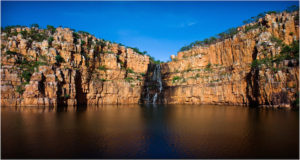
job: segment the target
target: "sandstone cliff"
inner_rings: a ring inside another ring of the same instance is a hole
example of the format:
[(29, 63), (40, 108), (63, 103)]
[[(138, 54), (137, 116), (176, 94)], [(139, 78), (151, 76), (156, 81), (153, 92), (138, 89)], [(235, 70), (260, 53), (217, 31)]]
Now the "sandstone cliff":
[(237, 33), (233, 36), (209, 45), (200, 45), (186, 51), (179, 52), (177, 56), (172, 56), (172, 61), (158, 65), (151, 62), (151, 58), (131, 48), (97, 38), (85, 32), (76, 32), (67, 28), (57, 28), (41, 29), (34, 27), (14, 27), (4, 30), (1, 35), (1, 105), (28, 105), (41, 106), (123, 104), (144, 103), (187, 104), (216, 104), (290, 106), (296, 105), (299, 94), (299, 12), (288, 13), (284, 12), (279, 14), (268, 14), (256, 22), (248, 24), (238, 28)]
[[(178, 56), (173, 56), (171, 62), (162, 64), (162, 71), (164, 86), (164, 103), (180, 104), (184, 103), (189, 104), (220, 104), (243, 105), (261, 105), (284, 106), (289, 106), (294, 103), (298, 97), (299, 87), (299, 50), (299, 37), (298, 12), (288, 13), (284, 12), (279, 14), (267, 14), (264, 18), (260, 18), (258, 22), (249, 24), (238, 28), (238, 33), (232, 37), (216, 43), (204, 46), (196, 46), (189, 50), (182, 52), (178, 52)], [(296, 53), (291, 53), (292, 48), (297, 50)]]
[(149, 57), (135, 52), (130, 48), (126, 48), (118, 44), (98, 39), (85, 32), (78, 33), (66, 28), (59, 27), (54, 32), (53, 30), (23, 27), (13, 27), (9, 30), (1, 34), (1, 49), (2, 53), (1, 64), (1, 105), (38, 105), (55, 106), (60, 105), (115, 104), (123, 104), (138, 103), (140, 98), (145, 74), (147, 70), (149, 62)]

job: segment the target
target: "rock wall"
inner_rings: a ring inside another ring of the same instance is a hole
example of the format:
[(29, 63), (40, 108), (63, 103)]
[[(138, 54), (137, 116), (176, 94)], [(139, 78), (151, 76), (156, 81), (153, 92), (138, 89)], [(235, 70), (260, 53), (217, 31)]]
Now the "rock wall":
[[(40, 106), (44, 105), (48, 106), (67, 105), (84, 105), (91, 104), (95, 105), (104, 104), (125, 104), (138, 103), (141, 95), (141, 92), (144, 81), (144, 76), (147, 71), (150, 62), (148, 56), (139, 54), (135, 52), (130, 48), (126, 48), (117, 44), (95, 38), (95, 37), (85, 33), (77, 33), (67, 28), (57, 28), (53, 34), (49, 30), (45, 30), (34, 28), (21, 27), (17, 28), (12, 28), (9, 33), (3, 32), (1, 36), (1, 49), (2, 53), (1, 62), (1, 105), (29, 105)], [(39, 43), (38, 35), (42, 37)]]
[[(220, 104), (243, 105), (261, 105), (284, 106), (289, 106), (295, 101), (298, 96), (299, 88), (299, 62), (298, 58), (272, 62), (267, 66), (262, 63), (259, 67), (253, 66), (253, 63), (262, 61), (269, 57), (270, 59), (279, 55), (284, 46), (277, 43), (283, 43), (289, 45), (299, 40), (299, 31), (298, 20), (294, 20), (298, 13), (284, 13), (267, 15), (256, 23), (249, 24), (238, 28), (239, 32), (231, 38), (206, 46), (199, 46), (183, 52), (179, 52), (177, 56), (172, 56), (172, 61), (161, 65), (164, 85), (164, 103), (175, 104)], [(246, 30), (247, 27), (257, 25), (250, 30)]]
[(136, 53), (133, 49), (99, 39), (85, 32), (75, 32), (67, 28), (60, 27), (55, 30), (23, 27), (14, 27), (1, 33), (1, 105), (24, 105), (45, 106), (78, 105), (122, 104), (145, 103), (190, 104), (218, 104), (290, 106), (294, 104), (298, 97), (299, 87), (299, 45), (296, 53), (289, 55), (283, 55), (283, 51), (290, 53), (294, 52), (295, 42), (299, 42), (299, 27), (298, 12), (290, 13), (284, 13), (267, 15), (256, 22), (238, 28), (239, 32), (232, 37), (207, 46), (198, 46), (183, 52), (179, 52), (177, 56), (170, 56), (173, 60), (167, 63), (163, 63), (159, 66), (151, 63), (148, 56)]

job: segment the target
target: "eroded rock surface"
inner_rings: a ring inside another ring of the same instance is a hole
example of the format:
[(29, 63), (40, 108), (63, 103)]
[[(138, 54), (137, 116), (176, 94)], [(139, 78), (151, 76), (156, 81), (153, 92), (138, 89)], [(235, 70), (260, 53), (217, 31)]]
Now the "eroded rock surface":
[[(53, 34), (48, 30), (38, 30), (35, 28), (21, 27), (19, 28), (12, 28), (10, 33), (2, 33), (2, 38), (1, 79), (1, 101), (2, 105), (43, 105), (47, 106), (68, 105), (84, 105), (91, 104), (95, 105), (104, 104), (125, 104), (138, 103), (140, 98), (144, 79), (144, 75), (148, 68), (149, 60), (148, 56), (139, 54), (130, 49), (120, 45), (99, 39), (85, 33), (78, 34), (67, 28), (57, 28)], [(31, 35), (40, 36), (44, 39), (35, 39)]]
[[(231, 38), (225, 39), (214, 44), (193, 47), (192, 49), (171, 56), (172, 61), (158, 65), (151, 63), (148, 56), (136, 53), (133, 49), (99, 39), (85, 32), (78, 33), (68, 28), (57, 28), (54, 32), (53, 30), (23, 27), (12, 28), (1, 35), (1, 105), (35, 105), (40, 106), (122, 104), (145, 103), (190, 104), (213, 104), (254, 105), (291, 106), (295, 104), (299, 91), (299, 39), (298, 12), (290, 13), (284, 13), (277, 14), (268, 14), (257, 22), (248, 24), (238, 28), (238, 33)], [(297, 54), (294, 50), (298, 45)]]
[[(167, 63), (162, 64), (162, 70), (164, 86), (164, 103), (177, 104), (220, 104), (243, 105), (261, 105), (284, 106), (291, 106), (295, 101), (298, 96), (299, 88), (299, 62), (298, 57), (278, 60), (284, 47), (283, 44), (291, 46), (293, 42), (298, 43), (299, 37), (299, 27), (295, 18), (298, 13), (285, 13), (266, 15), (265, 18), (260, 19), (258, 23), (248, 25), (257, 25), (259, 26), (249, 31), (245, 31), (245, 26), (240, 27), (238, 33), (231, 38), (229, 38), (215, 44), (204, 46), (199, 46), (183, 52), (179, 52), (176, 57), (172, 56), (172, 61)], [(260, 64), (255, 66), (256, 62)]]

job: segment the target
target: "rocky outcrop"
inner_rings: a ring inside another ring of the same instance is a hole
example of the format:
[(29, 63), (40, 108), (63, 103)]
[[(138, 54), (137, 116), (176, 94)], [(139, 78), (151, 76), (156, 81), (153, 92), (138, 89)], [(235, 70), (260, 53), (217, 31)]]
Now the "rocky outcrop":
[(96, 38), (86, 33), (77, 33), (67, 28), (57, 28), (53, 34), (48, 30), (39, 30), (35, 28), (21, 27), (17, 28), (12, 28), (10, 32), (4, 32), (1, 37), (2, 41), (1, 76), (1, 105), (31, 105), (38, 106), (43, 105), (47, 106), (68, 105), (85, 105), (90, 104), (94, 105), (105, 104), (127, 104), (139, 102), (144, 79), (144, 75), (147, 71), (150, 62), (148, 56), (139, 54), (128, 48)]
[(134, 49), (99, 39), (85, 32), (75, 32), (69, 28), (45, 29), (22, 27), (13, 27), (1, 33), (1, 105), (19, 105), (50, 106), (73, 105), (131, 104), (136, 103), (196, 104), (264, 105), (279, 106), (289, 106), (294, 105), (298, 97), (299, 89), (299, 37), (298, 12), (290, 13), (283, 13), (277, 14), (267, 14), (264, 18), (260, 18), (257, 22), (248, 24), (238, 28), (238, 32), (233, 37), (221, 40), (213, 44), (196, 46), (189, 50), (171, 56), (172, 62), (157, 64), (152, 63), (150, 58)]
[[(176, 57), (171, 57), (172, 61), (161, 65), (164, 85), (164, 103), (177, 104), (220, 104), (243, 105), (261, 105), (284, 106), (289, 106), (295, 101), (298, 96), (299, 88), (299, 64), (298, 57), (292, 58), (287, 58), (283, 56), (281, 51), (284, 49), (284, 45), (290, 45), (295, 41), (299, 41), (299, 25), (295, 22), (295, 18), (298, 13), (284, 13), (267, 15), (256, 23), (249, 24), (238, 28), (239, 32), (231, 38), (229, 38), (215, 44), (204, 46), (198, 46), (183, 52), (179, 52)], [(248, 26), (257, 26), (250, 30), (246, 31)]]

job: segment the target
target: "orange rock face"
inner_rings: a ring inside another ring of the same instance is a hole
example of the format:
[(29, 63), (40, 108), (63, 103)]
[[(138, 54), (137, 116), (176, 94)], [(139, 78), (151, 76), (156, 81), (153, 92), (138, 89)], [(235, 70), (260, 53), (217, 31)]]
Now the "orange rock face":
[[(20, 105), (49, 106), (72, 105), (130, 104), (150, 101), (148, 97), (157, 98), (157, 102), (171, 104), (217, 104), (291, 106), (296, 100), (299, 89), (299, 60), (292, 58), (282, 58), (278, 61), (273, 58), (280, 58), (282, 50), (286, 50), (282, 44), (290, 45), (299, 40), (299, 27), (295, 18), (297, 13), (281, 13), (277, 14), (267, 15), (256, 23), (248, 24), (239, 28), (239, 32), (231, 38), (210, 45), (195, 47), (188, 51), (180, 52), (175, 56), (171, 56), (172, 62), (163, 63), (159, 66), (151, 64), (148, 56), (136, 53), (132, 49), (102, 40), (83, 32), (76, 33), (67, 28), (57, 28), (55, 32), (33, 28), (13, 28), (11, 33), (2, 33), (1, 38), (1, 105)], [(25, 31), (29, 33), (40, 34), (41, 39), (35, 39), (24, 34)], [(163, 77), (158, 86), (157, 81), (154, 77)], [(156, 73), (158, 68), (161, 74)]]
[(278, 63), (273, 63), (268, 67), (263, 64), (259, 68), (251, 67), (252, 61), (262, 59), (266, 57), (275, 57), (279, 55), (282, 47), (272, 41), (272, 36), (282, 40), (287, 45), (291, 44), (294, 40), (299, 40), (299, 26), (295, 24), (295, 14), (283, 13), (279, 14), (266, 15), (264, 19), (264, 23), (258, 23), (260, 27), (247, 31), (241, 30), (232, 38), (207, 46), (197, 47), (187, 51), (179, 52), (172, 62), (162, 64), (162, 73), (164, 76), (163, 81), (165, 86), (164, 97), (164, 103), (179, 104), (209, 104), (256, 105), (290, 106), (296, 98), (299, 91), (299, 66), (297, 60), (285, 60)]
[[(68, 105), (85, 105), (89, 104), (93, 105), (108, 104), (125, 104), (138, 103), (140, 99), (140, 94), (144, 78), (141, 74), (146, 72), (149, 64), (149, 57), (134, 52), (124, 47), (101, 40), (86, 34), (77, 34), (67, 28), (62, 28), (58, 27), (53, 35), (48, 30), (39, 30), (40, 34), (48, 34), (46, 39), (39, 42), (36, 39), (29, 43), (28, 36), (26, 40), (20, 33), (16, 36), (6, 36), (6, 32), (2, 34), (2, 46), (1, 71), (2, 78), (1, 79), (1, 105), (47, 106)], [(26, 28), (27, 32), (31, 32), (35, 28)], [(48, 37), (53, 37), (53, 41), (49, 42)], [(18, 28), (16, 31), (26, 30)]]

